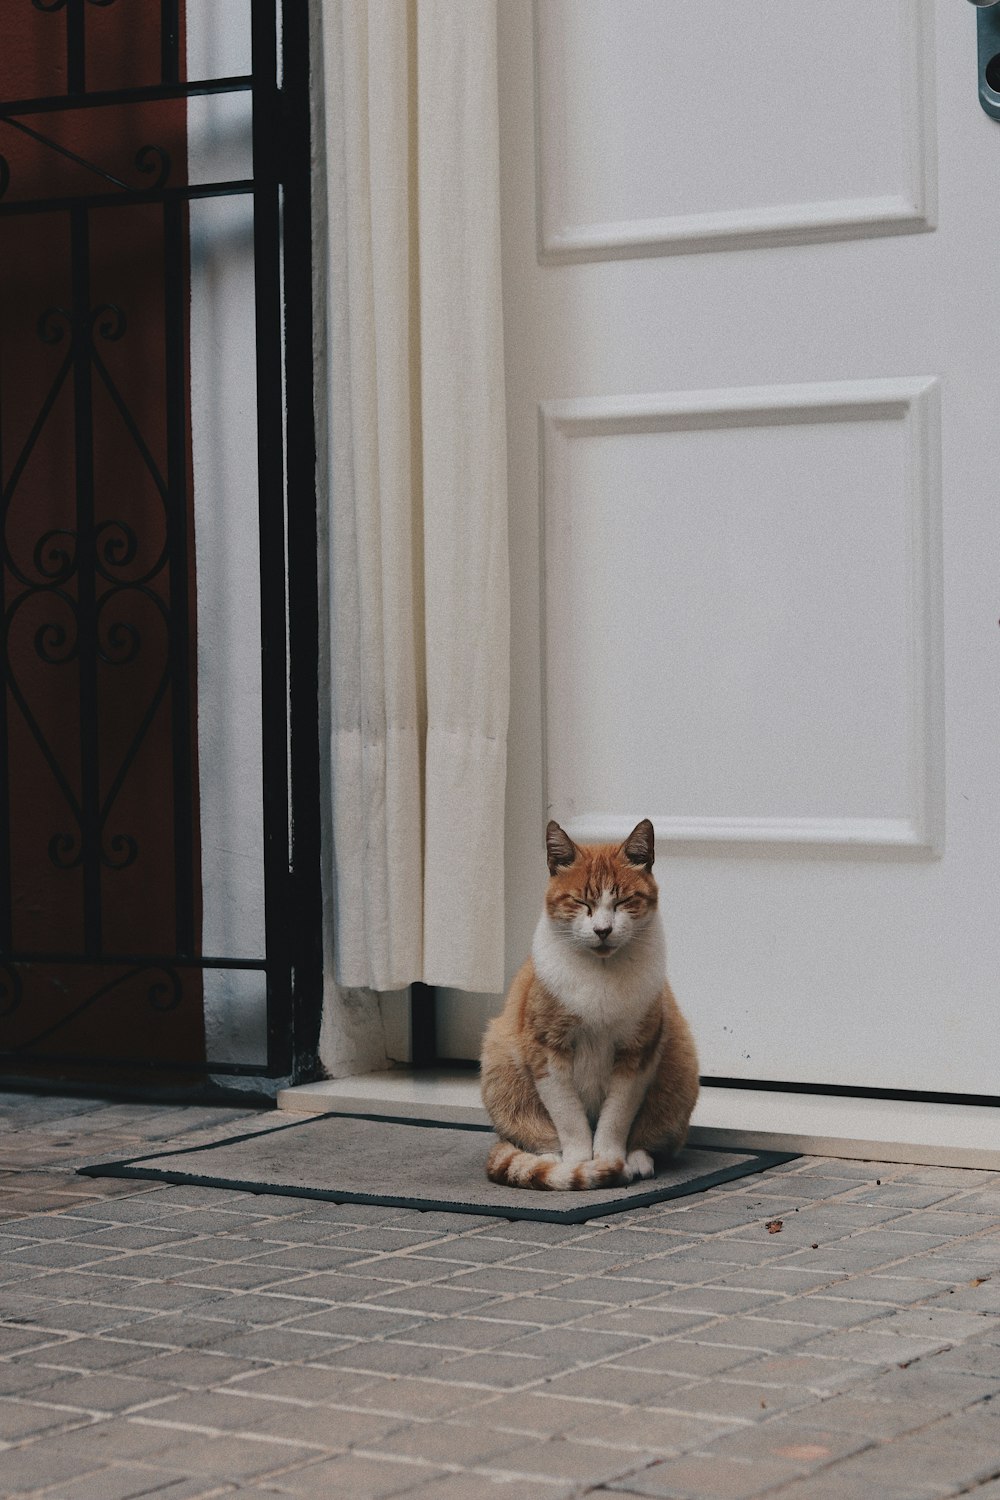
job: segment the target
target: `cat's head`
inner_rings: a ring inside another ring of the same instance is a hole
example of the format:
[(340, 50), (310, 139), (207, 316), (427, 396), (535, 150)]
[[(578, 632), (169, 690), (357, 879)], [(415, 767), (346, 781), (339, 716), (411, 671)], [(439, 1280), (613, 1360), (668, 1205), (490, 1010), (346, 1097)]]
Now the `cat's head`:
[(645, 930), (655, 915), (659, 892), (651, 870), (654, 860), (654, 830), (651, 821), (643, 819), (622, 844), (577, 845), (554, 820), (546, 828), (546, 848), (550, 878), (545, 898), (545, 909), (554, 927), (573, 947), (593, 953), (597, 959), (608, 959)]

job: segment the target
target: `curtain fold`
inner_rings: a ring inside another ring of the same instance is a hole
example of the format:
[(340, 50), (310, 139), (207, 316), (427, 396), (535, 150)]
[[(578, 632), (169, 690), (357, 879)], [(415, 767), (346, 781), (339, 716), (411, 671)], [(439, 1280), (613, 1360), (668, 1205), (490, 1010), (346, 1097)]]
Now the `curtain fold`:
[(501, 310), (495, 0), (321, 0), (326, 215), (325, 347), (327, 562), (330, 670), (331, 888), (335, 977), (341, 985), (387, 990), (419, 980), (462, 989), (503, 988), (503, 823), (509, 666), (506, 463)]

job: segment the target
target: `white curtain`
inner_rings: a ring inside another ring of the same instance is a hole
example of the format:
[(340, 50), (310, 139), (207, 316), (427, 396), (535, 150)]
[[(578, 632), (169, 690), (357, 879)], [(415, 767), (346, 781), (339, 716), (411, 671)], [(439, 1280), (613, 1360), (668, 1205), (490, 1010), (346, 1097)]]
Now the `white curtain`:
[(479, 992), (503, 988), (503, 825), (509, 664), (506, 457), (500, 289), (496, 0), (320, 0), (324, 174), (325, 336), (319, 387), (326, 403), (325, 501), (328, 531), (329, 706), (332, 851), (328, 861), (336, 980), (340, 985), (395, 990), (416, 980)]

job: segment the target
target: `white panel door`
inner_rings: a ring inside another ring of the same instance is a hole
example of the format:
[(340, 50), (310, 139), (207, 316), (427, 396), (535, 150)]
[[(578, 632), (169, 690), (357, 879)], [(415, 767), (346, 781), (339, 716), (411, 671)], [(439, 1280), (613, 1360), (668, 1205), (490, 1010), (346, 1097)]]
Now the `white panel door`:
[[(1000, 129), (977, 104), (975, 10), (961, 0), (757, 0), (503, 0), (501, 15), (504, 264), (515, 612), (508, 863), (510, 969), (526, 955), (545, 880), (541, 830), (552, 815), (582, 838), (622, 837), (641, 816), (653, 817), (673, 982), (697, 1033), (706, 1075), (1000, 1096), (1000, 885), (999, 504), (994, 446), (1000, 386)], [(495, 999), (443, 998), (443, 1052), (471, 1056)]]

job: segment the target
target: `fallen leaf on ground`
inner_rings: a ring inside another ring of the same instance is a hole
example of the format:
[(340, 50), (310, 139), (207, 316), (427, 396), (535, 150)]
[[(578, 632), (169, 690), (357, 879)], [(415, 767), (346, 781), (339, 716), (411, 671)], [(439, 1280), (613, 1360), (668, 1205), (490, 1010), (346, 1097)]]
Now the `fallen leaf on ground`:
[(766, 1222), (765, 1226), (770, 1234), (774, 1234), (780, 1232), (783, 1226), (783, 1220), (779, 1219), (773, 1219)]

